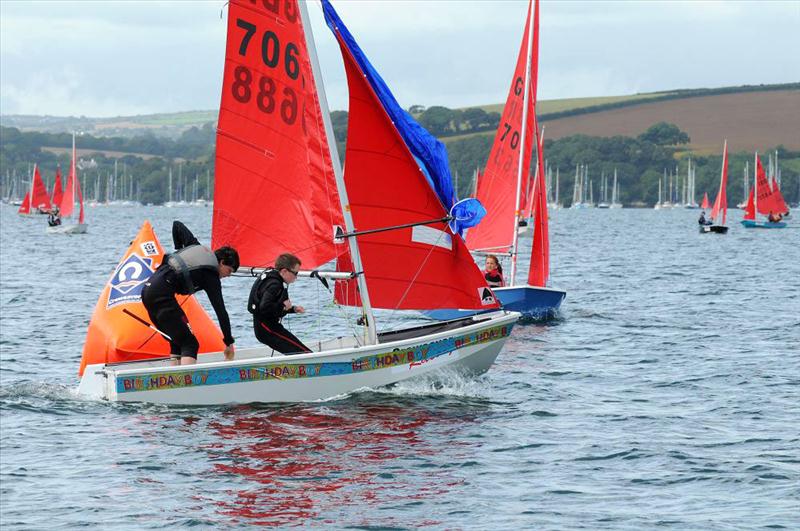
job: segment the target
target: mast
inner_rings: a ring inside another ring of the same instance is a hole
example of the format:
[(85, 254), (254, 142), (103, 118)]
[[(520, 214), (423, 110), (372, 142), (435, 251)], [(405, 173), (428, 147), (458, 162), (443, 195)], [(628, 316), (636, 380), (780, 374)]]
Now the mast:
[[(518, 229), (520, 217), (520, 191), (522, 180), (523, 165), (525, 156), (526, 128), (528, 109), (529, 93), (531, 77), (531, 70), (530, 66), (532, 54), (533, 34), (533, 22), (534, 10), (529, 3), (528, 35), (523, 102), (523, 110), (521, 126), (520, 146), (516, 187), (515, 212), (512, 241), (512, 264), (510, 276), (510, 285), (514, 287), (517, 266), (518, 244)], [(538, 167), (538, 157), (537, 159), (537, 169)], [(537, 144), (536, 149), (539, 149)]]
[(557, 167), (556, 175), (555, 188), (555, 205), (558, 206), (559, 202), (559, 167)]
[(614, 177), (612, 193), (612, 204), (616, 204), (618, 202), (617, 181), (617, 170), (615, 167), (614, 172)]
[[(306, 43), (319, 102), (329, 150), (338, 191), (346, 232), (351, 233), (355, 231), (351, 210), (334, 136), (326, 94), (316, 52), (312, 29), (307, 9), (306, 2), (300, 1), (299, 5)], [(363, 273), (363, 269), (357, 240), (354, 236), (347, 238), (350, 251), (360, 297), (364, 314), (366, 318), (368, 340), (369, 344), (377, 344), (377, 331), (366, 282)]]
[[(75, 142), (75, 134), (73, 131), (72, 138), (72, 163), (71, 171), (73, 175), (73, 185), (71, 191), (71, 203), (74, 209), (75, 197), (75, 191), (77, 184), (77, 171), (75, 157), (76, 153)], [(115, 167), (116, 165), (116, 159), (115, 161)]]
[(757, 220), (758, 210), (758, 192), (757, 188), (758, 184), (757, 168), (758, 164), (758, 155), (755, 151), (754, 162), (754, 221)]

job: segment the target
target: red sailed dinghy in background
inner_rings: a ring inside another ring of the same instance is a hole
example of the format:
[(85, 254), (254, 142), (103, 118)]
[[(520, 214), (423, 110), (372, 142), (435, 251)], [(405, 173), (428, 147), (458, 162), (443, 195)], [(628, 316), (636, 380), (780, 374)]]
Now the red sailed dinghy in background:
[[(709, 233), (726, 234), (729, 228), (725, 225), (727, 214), (727, 193), (726, 195), (728, 166), (727, 139), (724, 144), (720, 185), (716, 198), (709, 217), (712, 225), (700, 225), (699, 229), (701, 233)], [(721, 217), (721, 222), (717, 222)]]
[[(751, 188), (745, 212), (744, 218), (741, 222), (745, 228), (754, 228), (777, 229), (786, 228), (787, 223), (780, 221), (779, 214), (785, 211), (787, 205), (779, 203), (778, 197), (773, 191), (757, 153), (756, 152), (754, 167), (755, 171), (754, 184)], [(760, 214), (768, 216), (767, 221), (758, 221), (758, 214)], [(777, 215), (778, 222), (775, 220)], [(769, 216), (773, 217), (771, 220)]]
[[(231, 0), (228, 5), (228, 35), (217, 141), (213, 244), (239, 247), (242, 264), (257, 275), (281, 253), (289, 251), (301, 257), (304, 266), (316, 267), (335, 257), (353, 266), (351, 271), (306, 271), (300, 275), (332, 278), (346, 284), (336, 291), (357, 297), (363, 317), (357, 326), (348, 321), (337, 338), (305, 342), (313, 352), (285, 356), (265, 346), (238, 350), (234, 361), (222, 361), (222, 352), (199, 357), (197, 365), (166, 367), (162, 361), (141, 361), (119, 365), (96, 363), (85, 368), (80, 392), (114, 401), (142, 401), (173, 404), (205, 404), (312, 401), (339, 396), (359, 389), (391, 385), (408, 379), (441, 378), (452, 371), (479, 375), (490, 368), (520, 315), (501, 310), (457, 232), (449, 226), (456, 218), (436, 194), (389, 113), (386, 102), (377, 95), (385, 88), (329, 3), (323, 2), (326, 19), (340, 45), (350, 88), (347, 177), (342, 177), (305, 4), (294, 0), (272, 3)], [(399, 308), (455, 303), (473, 309), (496, 308), (492, 313), (449, 322), (396, 330), (377, 330), (372, 301), (383, 307)], [(379, 167), (380, 183), (371, 178)], [(454, 277), (461, 281), (456, 287), (449, 285)], [(427, 291), (443, 299), (435, 302)]]
[(18, 210), (18, 214), (23, 215), (48, 214), (52, 208), (49, 195), (43, 180), (39, 171), (38, 164), (35, 164), (34, 166), (30, 189), (23, 200), (22, 204)]
[[(51, 225), (46, 228), (47, 233), (70, 234), (85, 234), (88, 229), (88, 225), (85, 220), (85, 214), (83, 197), (77, 170), (77, 163), (75, 145), (75, 136), (73, 133), (72, 160), (67, 180), (66, 188), (63, 193), (59, 207), (60, 222), (56, 225)], [(75, 204), (77, 200), (79, 206), (76, 217)]]
[[(467, 232), (467, 245), (472, 252), (481, 255), (491, 254), (510, 258), (511, 268), (507, 286), (492, 288), (504, 309), (521, 312), (525, 319), (540, 320), (555, 317), (566, 295), (565, 291), (548, 287), (549, 272), (549, 229), (546, 181), (544, 177), (543, 140), (539, 135), (536, 117), (536, 97), (538, 81), (539, 19), (539, 1), (534, 0), (529, 6), (527, 19), (514, 74), (502, 116), (486, 166), (478, 180), (476, 196), (488, 211), (485, 220)], [(533, 242), (526, 284), (517, 285), (516, 281), (519, 252), (519, 226), (530, 213), (533, 225)], [(452, 307), (447, 310), (425, 311), (425, 315), (435, 319), (446, 320), (475, 313), (461, 307)], [(530, 171), (534, 144), (537, 154), (534, 175)]]

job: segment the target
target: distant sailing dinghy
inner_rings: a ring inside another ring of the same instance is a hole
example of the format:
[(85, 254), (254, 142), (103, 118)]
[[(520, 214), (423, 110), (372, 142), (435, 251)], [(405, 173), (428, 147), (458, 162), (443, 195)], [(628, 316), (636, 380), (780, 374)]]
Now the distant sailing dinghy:
[[(463, 241), (448, 225), (453, 221), (390, 118), (377, 93), (385, 88), (328, 2), (323, 2), (326, 19), (340, 45), (350, 92), (346, 169), (343, 176), (338, 160), (305, 2), (254, 3), (247, 0), (231, 0), (216, 154), (216, 176), (212, 246), (228, 244), (238, 248), (243, 265), (262, 268), (282, 252), (300, 255), (304, 267), (315, 268), (333, 259), (354, 265), (351, 272), (315, 271), (315, 275), (342, 280), (336, 291), (357, 294), (364, 319), (351, 336), (305, 343), (315, 349), (312, 353), (284, 356), (266, 347), (237, 349), (235, 361), (223, 361), (221, 351), (200, 356), (195, 366), (167, 366), (167, 360), (147, 360), (112, 364), (95, 361), (84, 368), (80, 393), (113, 401), (142, 401), (169, 404), (206, 404), (313, 401), (417, 378), (435, 379), (450, 371), (480, 375), (492, 366), (520, 314), (500, 310)], [(438, 306), (496, 309), (492, 313), (449, 322), (383, 332), (377, 330), (372, 308), (415, 309)], [(341, 222), (339, 234), (342, 244), (333, 240), (334, 229)]]
[(780, 213), (785, 206), (785, 203), (782, 205), (777, 202), (777, 197), (773, 192), (757, 153), (756, 152), (755, 157), (754, 171), (755, 169), (754, 183), (750, 190), (747, 204), (745, 208), (745, 213), (744, 218), (741, 222), (745, 228), (778, 229), (786, 228), (787, 223), (783, 222), (759, 221), (757, 218), (758, 214), (767, 215), (771, 212), (776, 213)]
[[(727, 213), (727, 196), (726, 192), (727, 182), (728, 158), (727, 147), (727, 139), (724, 144), (722, 165), (720, 187), (710, 214), (711, 225), (701, 225), (699, 229), (701, 233), (709, 233), (726, 234), (729, 228), (725, 226)], [(721, 223), (717, 224), (718, 217), (721, 216)]]
[[(61, 203), (59, 207), (59, 214), (61, 217), (61, 224), (47, 227), (45, 232), (56, 234), (85, 234), (88, 229), (88, 225), (85, 221), (84, 201), (77, 172), (76, 159), (75, 136), (73, 133), (72, 152), (72, 160), (66, 186), (61, 199)], [(75, 219), (75, 204), (76, 200), (79, 204), (77, 219)]]
[(31, 178), (31, 184), (30, 189), (26, 194), (18, 210), (18, 214), (25, 216), (29, 216), (49, 213), (52, 208), (49, 195), (43, 180), (39, 171), (38, 164), (35, 164)]
[[(502, 117), (485, 169), (478, 184), (477, 197), (487, 210), (486, 219), (467, 232), (467, 244), (474, 253), (511, 256), (510, 286), (492, 289), (505, 309), (521, 312), (526, 319), (540, 320), (555, 317), (566, 295), (565, 291), (547, 287), (549, 275), (549, 237), (546, 180), (544, 176), (543, 141), (538, 137), (537, 150), (536, 177), (532, 179), (530, 171), (534, 141), (539, 135), (535, 112), (538, 68), (539, 4), (537, 0), (529, 4), (528, 15), (516, 67)], [(524, 218), (526, 204), (533, 215), (533, 240), (527, 285), (515, 285), (519, 247), (518, 221)], [(425, 315), (435, 319), (446, 320), (473, 314), (471, 310), (462, 307), (444, 310), (424, 311)], [(525, 197), (530, 189), (531, 198)]]

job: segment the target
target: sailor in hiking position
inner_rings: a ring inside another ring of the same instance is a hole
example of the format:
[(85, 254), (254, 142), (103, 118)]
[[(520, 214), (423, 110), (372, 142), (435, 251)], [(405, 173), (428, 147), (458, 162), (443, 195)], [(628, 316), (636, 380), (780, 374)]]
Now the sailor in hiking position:
[(142, 301), (154, 326), (170, 337), (170, 352), (173, 365), (186, 365), (196, 363), (199, 343), (189, 327), (188, 319), (175, 298), (176, 294), (189, 295), (201, 290), (205, 291), (216, 314), (226, 347), (224, 353), (226, 360), (233, 360), (234, 350), (229, 317), (223, 299), (220, 280), (229, 276), (239, 268), (239, 257), (237, 251), (230, 247), (222, 247), (213, 252), (200, 244), (188, 228), (179, 221), (174, 221), (172, 230), (176, 252), (165, 256), (165, 260), (146, 283), (142, 293)]
[(275, 262), (274, 269), (270, 269), (261, 274), (254, 283), (248, 301), (248, 311), (253, 314), (254, 334), (259, 341), (284, 354), (310, 352), (312, 351), (281, 324), (280, 320), (288, 313), (305, 313), (303, 306), (293, 305), (288, 294), (288, 285), (296, 280), (301, 262), (296, 256), (286, 253), (279, 256)]

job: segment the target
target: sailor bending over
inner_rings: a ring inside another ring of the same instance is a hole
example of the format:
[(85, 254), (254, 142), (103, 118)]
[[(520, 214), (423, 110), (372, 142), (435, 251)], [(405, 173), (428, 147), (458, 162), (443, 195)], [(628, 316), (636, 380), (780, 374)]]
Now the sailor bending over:
[(226, 347), (224, 353), (226, 360), (233, 360), (234, 349), (229, 317), (223, 299), (220, 280), (229, 276), (239, 268), (239, 257), (237, 251), (230, 247), (222, 247), (213, 252), (200, 244), (188, 228), (179, 221), (174, 221), (172, 231), (176, 252), (165, 256), (164, 261), (145, 285), (142, 292), (142, 301), (154, 326), (170, 337), (170, 352), (173, 365), (186, 365), (196, 363), (199, 343), (189, 327), (188, 319), (175, 298), (176, 294), (189, 295), (201, 290), (205, 291), (216, 314)]
[(259, 341), (284, 354), (310, 352), (312, 351), (281, 324), (281, 320), (287, 313), (305, 313), (303, 306), (293, 305), (288, 294), (288, 285), (296, 280), (301, 262), (296, 256), (287, 253), (279, 256), (276, 261), (273, 269), (269, 269), (260, 275), (253, 285), (248, 301), (248, 311), (253, 314), (254, 334)]

